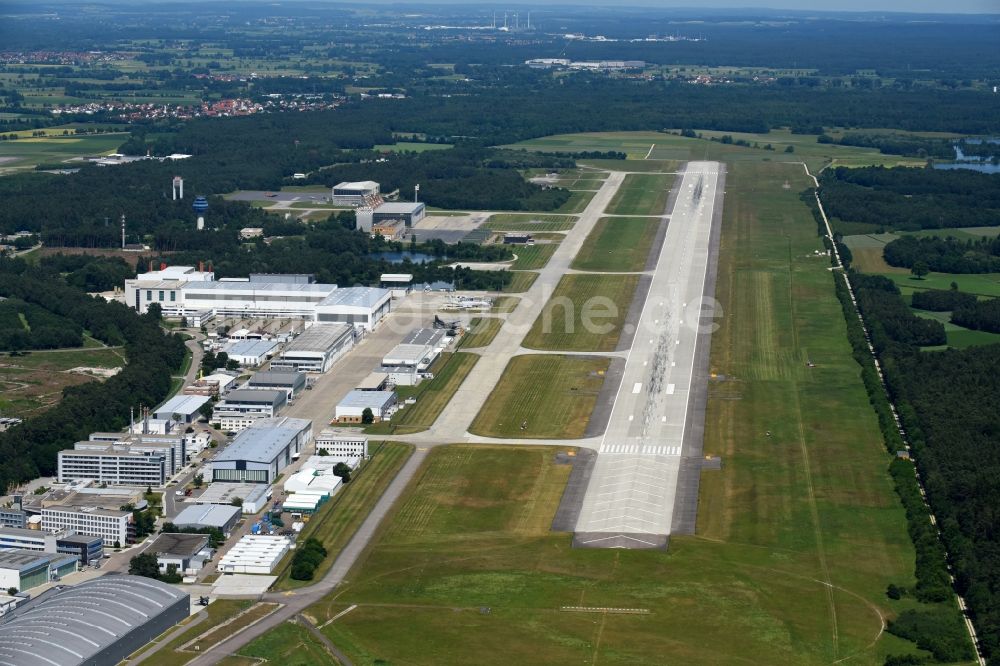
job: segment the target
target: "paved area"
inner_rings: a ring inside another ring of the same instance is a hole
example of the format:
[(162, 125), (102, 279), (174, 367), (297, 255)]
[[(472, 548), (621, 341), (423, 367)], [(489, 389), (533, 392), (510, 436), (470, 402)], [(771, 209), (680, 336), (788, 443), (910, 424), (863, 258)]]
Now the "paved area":
[(695, 374), (695, 362), (701, 324), (701, 306), (709, 265), (710, 245), (721, 165), (714, 162), (690, 162), (678, 187), (670, 220), (634, 340), (577, 523), (575, 543), (580, 546), (601, 547), (664, 547), (671, 530), (678, 475), (685, 452), (685, 433)]

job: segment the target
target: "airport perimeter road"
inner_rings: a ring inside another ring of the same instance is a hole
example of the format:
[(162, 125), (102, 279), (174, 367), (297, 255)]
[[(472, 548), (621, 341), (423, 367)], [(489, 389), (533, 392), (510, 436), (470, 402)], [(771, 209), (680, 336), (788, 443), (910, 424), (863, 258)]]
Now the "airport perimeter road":
[[(624, 173), (612, 172), (581, 214), (577, 222), (557, 248), (530, 289), (521, 296), (519, 306), (506, 317), (502, 328), (489, 346), (479, 350), (481, 358), (429, 431), (406, 440), (432, 442), (461, 442), (475, 439), (467, 432), (469, 427), (502, 375), (510, 358), (522, 351), (521, 342), (541, 312), (562, 276), (568, 272), (570, 265), (624, 179)], [(490, 441), (485, 438), (474, 438), (478, 441)]]
[(404, 490), (425, 459), (427, 448), (418, 448), (407, 461), (378, 501), (374, 508), (337, 558), (331, 568), (320, 582), (305, 588), (283, 593), (269, 593), (264, 596), (264, 600), (283, 604), (277, 611), (225, 641), (206, 651), (188, 664), (192, 666), (206, 666), (216, 663), (277, 626), (319, 601), (343, 581), (366, 547), (383, 519)]
[(575, 545), (594, 547), (664, 547), (670, 534), (678, 479), (684, 447), (690, 397), (692, 393), (703, 296), (708, 271), (713, 219), (721, 164), (714, 162), (690, 162), (682, 176), (664, 241), (610, 417), (586, 493), (576, 529)]

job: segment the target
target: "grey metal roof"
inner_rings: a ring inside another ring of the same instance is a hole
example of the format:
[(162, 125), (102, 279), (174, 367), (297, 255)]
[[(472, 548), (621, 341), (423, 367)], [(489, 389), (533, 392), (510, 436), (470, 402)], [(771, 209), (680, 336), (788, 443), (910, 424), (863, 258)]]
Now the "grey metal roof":
[(240, 432), (236, 435), (231, 444), (215, 456), (214, 461), (244, 460), (263, 463), (270, 463), (298, 436), (301, 431), (311, 425), (308, 420), (300, 419), (282, 419), (273, 425), (260, 423)]
[(335, 291), (321, 301), (319, 306), (348, 306), (372, 308), (378, 303), (392, 295), (389, 290), (376, 287), (348, 287)]
[(389, 202), (381, 205), (374, 209), (374, 213), (391, 214), (412, 214), (425, 208), (424, 202)]
[(445, 336), (446, 332), (440, 329), (425, 328), (413, 329), (399, 344), (408, 344), (435, 345)]
[(264, 389), (237, 389), (227, 393), (223, 403), (230, 404), (242, 403), (280, 405), (287, 399), (287, 394), (283, 391)]
[(287, 371), (262, 371), (254, 374), (248, 382), (250, 386), (272, 386), (293, 387), (304, 385), (306, 380), (306, 373)]
[(83, 664), (127, 634), (159, 616), (180, 600), (190, 596), (166, 584), (152, 579), (128, 575), (108, 575), (46, 594), (10, 615), (8, 621), (0, 623), (0, 664), (44, 664), (54, 666), (76, 666)]
[(231, 357), (234, 356), (263, 356), (277, 348), (279, 343), (272, 340), (244, 340), (230, 343), (222, 349)]
[(207, 546), (209, 537), (203, 534), (171, 533), (160, 533), (148, 548), (146, 552), (169, 555), (190, 556), (195, 555)]
[(197, 292), (219, 291), (240, 293), (241, 292), (292, 292), (315, 293), (327, 293), (337, 289), (337, 285), (320, 283), (277, 282), (260, 282), (248, 280), (244, 281), (191, 282), (185, 286), (185, 294), (192, 294), (197, 298)]
[(366, 391), (352, 390), (339, 402), (338, 407), (349, 407), (362, 408), (366, 407), (381, 408), (393, 404), (396, 400), (396, 395), (394, 391)]
[(286, 356), (289, 352), (316, 352), (325, 353), (334, 347), (344, 338), (349, 335), (353, 335), (353, 327), (348, 324), (314, 324), (288, 344), (283, 352)]
[(154, 410), (155, 414), (167, 413), (172, 414), (193, 415), (210, 399), (206, 396), (190, 395), (176, 395), (168, 400), (162, 405)]
[(210, 504), (187, 506), (171, 522), (176, 526), (191, 525), (198, 525), (216, 527), (222, 527), (241, 514), (241, 507)]

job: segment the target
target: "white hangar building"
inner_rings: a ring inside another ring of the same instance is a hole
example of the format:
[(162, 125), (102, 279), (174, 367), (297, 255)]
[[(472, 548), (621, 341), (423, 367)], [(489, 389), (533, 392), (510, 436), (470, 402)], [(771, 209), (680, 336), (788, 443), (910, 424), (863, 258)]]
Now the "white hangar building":
[(371, 331), (380, 320), (388, 314), (391, 308), (391, 293), (388, 289), (369, 287), (350, 287), (336, 290), (315, 307), (316, 321), (322, 323), (346, 323)]

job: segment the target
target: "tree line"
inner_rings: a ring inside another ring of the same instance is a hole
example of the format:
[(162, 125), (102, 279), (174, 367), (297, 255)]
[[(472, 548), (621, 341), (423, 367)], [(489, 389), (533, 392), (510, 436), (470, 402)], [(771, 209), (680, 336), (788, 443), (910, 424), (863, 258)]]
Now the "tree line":
[(920, 237), (907, 235), (887, 243), (883, 249), (883, 257), (890, 266), (911, 268), (921, 261), (932, 271), (959, 274), (1000, 272), (1000, 236), (965, 240), (961, 240), (951, 237)]

